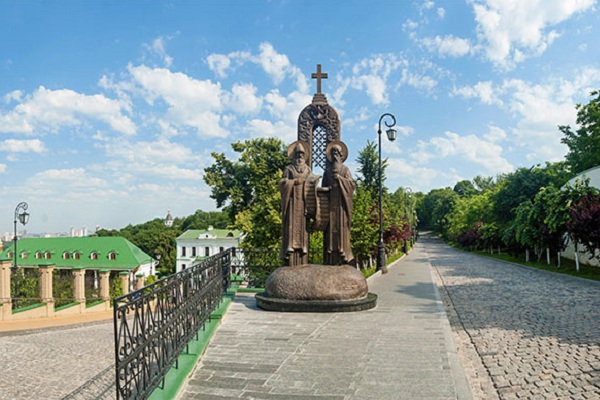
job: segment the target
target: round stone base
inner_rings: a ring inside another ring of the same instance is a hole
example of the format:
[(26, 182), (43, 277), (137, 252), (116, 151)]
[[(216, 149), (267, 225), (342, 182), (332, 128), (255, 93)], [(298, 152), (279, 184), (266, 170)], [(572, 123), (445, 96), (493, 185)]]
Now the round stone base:
[(272, 297), (265, 293), (260, 294), (256, 294), (255, 297), (258, 307), (268, 311), (291, 312), (342, 312), (361, 311), (371, 309), (376, 306), (377, 294), (369, 293), (365, 297), (357, 299), (341, 300), (299, 300), (276, 298)]

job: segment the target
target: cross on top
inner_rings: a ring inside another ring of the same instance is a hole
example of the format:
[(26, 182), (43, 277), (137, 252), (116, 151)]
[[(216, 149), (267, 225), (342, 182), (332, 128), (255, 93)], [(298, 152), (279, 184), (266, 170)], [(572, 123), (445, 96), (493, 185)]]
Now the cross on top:
[(326, 73), (322, 73), (321, 70), (321, 64), (317, 64), (317, 71), (316, 73), (312, 73), (311, 78), (313, 79), (317, 79), (317, 94), (321, 94), (321, 81), (322, 79), (326, 79), (328, 78), (328, 74)]

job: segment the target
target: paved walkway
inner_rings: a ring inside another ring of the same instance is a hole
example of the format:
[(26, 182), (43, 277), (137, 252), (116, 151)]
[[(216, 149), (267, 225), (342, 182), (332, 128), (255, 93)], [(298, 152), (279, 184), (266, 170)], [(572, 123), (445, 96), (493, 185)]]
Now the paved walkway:
[(453, 249), (433, 238), (420, 242), (435, 271), (447, 304), (453, 329), (459, 338), (457, 342), (467, 374), (471, 379), (474, 395), (487, 399), (600, 399), (600, 283), (497, 261)]
[(244, 398), (278, 400), (409, 399), (468, 399), (470, 395), (467, 382), (456, 355), (449, 324), (432, 277), (430, 267), (422, 246), (417, 245), (415, 251), (391, 268), (388, 274), (369, 280), (370, 291), (379, 295), (376, 309), (361, 312), (328, 314), (308, 313), (280, 313), (257, 310), (253, 296), (237, 296), (201, 361), (180, 396), (183, 399), (223, 399)]
[[(74, 392), (73, 398), (81, 399), (108, 398), (114, 397), (114, 389), (103, 396), (105, 389), (114, 383), (114, 369), (108, 369), (114, 362), (113, 320), (36, 330), (5, 332), (0, 333), (0, 399), (5, 400), (36, 399), (60, 399)], [(79, 388), (90, 381), (92, 387)]]

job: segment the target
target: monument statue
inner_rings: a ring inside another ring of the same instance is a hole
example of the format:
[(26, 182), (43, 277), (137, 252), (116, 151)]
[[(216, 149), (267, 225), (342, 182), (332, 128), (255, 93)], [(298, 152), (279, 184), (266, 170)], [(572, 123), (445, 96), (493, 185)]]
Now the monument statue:
[[(269, 276), (265, 284), (265, 292), (255, 295), (258, 307), (267, 310), (301, 312), (339, 312), (367, 310), (376, 306), (377, 295), (368, 292), (368, 284), (363, 274), (356, 267), (350, 241), (353, 198), (355, 183), (349, 169), (344, 163), (348, 156), (347, 146), (341, 141), (341, 124), (336, 110), (328, 104), (326, 96), (321, 91), (321, 79), (327, 78), (327, 74), (321, 71), (321, 65), (317, 65), (317, 72), (311, 75), (317, 80), (317, 90), (311, 103), (303, 109), (298, 118), (298, 140), (288, 147), (288, 157), (292, 162), (285, 169), (279, 183), (283, 229), (282, 236), (281, 256), (286, 266), (278, 268)], [(311, 231), (323, 231), (323, 265), (309, 264), (309, 236)], [(313, 167), (324, 169), (322, 187), (317, 187), (320, 177), (313, 173)]]
[(286, 167), (279, 183), (279, 188), (281, 196), (281, 204), (283, 235), (281, 255), (286, 265), (290, 266), (308, 264), (309, 233), (308, 228), (309, 213), (307, 209), (307, 192), (314, 189), (320, 177), (312, 173), (312, 169), (306, 162), (308, 155), (304, 143), (297, 141), (288, 146), (288, 157), (293, 163)]
[(327, 164), (322, 185), (329, 188), (329, 220), (324, 235), (324, 264), (329, 265), (351, 265), (355, 264), (350, 242), (350, 233), (352, 214), (352, 201), (355, 188), (355, 183), (348, 167), (342, 163), (347, 159), (348, 153), (346, 145), (340, 141), (333, 141), (328, 144), (326, 151), (327, 157)]

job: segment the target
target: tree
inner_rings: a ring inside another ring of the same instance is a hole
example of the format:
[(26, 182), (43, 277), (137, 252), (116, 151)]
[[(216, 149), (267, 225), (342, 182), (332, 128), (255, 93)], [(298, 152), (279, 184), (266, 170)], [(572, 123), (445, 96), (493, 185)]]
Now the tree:
[(441, 234), (446, 235), (448, 227), (448, 222), (447, 218), (449, 214), (453, 209), (454, 205), (459, 197), (453, 190), (448, 187), (443, 189), (433, 189), (424, 197), (417, 211), (422, 225), (427, 228), (434, 229)]
[(566, 183), (570, 175), (570, 173), (565, 163), (546, 163), (546, 167), (534, 166), (530, 168), (520, 168), (514, 172), (506, 175), (500, 179), (498, 190), (494, 194), (494, 212), (501, 227), (508, 225), (515, 218), (516, 208), (522, 203), (526, 201), (533, 201), (540, 188), (551, 185), (559, 187)]
[(206, 212), (198, 209), (194, 214), (183, 219), (182, 227), (182, 231), (185, 231), (189, 229), (200, 229), (198, 230), (207, 229), (210, 225), (217, 229), (226, 229), (233, 221), (229, 219), (228, 214), (221, 211), (216, 211)]
[(159, 259), (158, 269), (159, 273), (166, 275), (174, 272), (176, 263), (176, 238), (182, 233), (181, 226), (182, 220), (178, 218), (175, 219), (172, 227), (166, 227), (162, 218), (155, 219), (138, 225), (129, 225), (119, 231), (115, 230), (99, 230), (96, 234), (99, 236), (119, 236), (125, 238), (140, 248), (145, 253), (155, 259)]
[(234, 227), (248, 233), (243, 245), (255, 248), (276, 248), (280, 245), (281, 237), (280, 196), (278, 188), (278, 183), (281, 178), (283, 169), (289, 164), (283, 142), (275, 138), (261, 138), (233, 143), (231, 148), (240, 155), (237, 161), (230, 161), (224, 154), (212, 153), (215, 163), (206, 169), (204, 179), (211, 188), (211, 197), (217, 201), (217, 207), (222, 207), (228, 213), (230, 220), (234, 221)]
[[(378, 199), (379, 189), (379, 158), (377, 146), (376, 142), (367, 141), (366, 145), (358, 154), (357, 160), (358, 166), (358, 170), (359, 175), (357, 180), (362, 182), (368, 192), (371, 193), (373, 200)], [(384, 184), (386, 179), (385, 172), (388, 165), (387, 163), (387, 159), (383, 159), (381, 165), (381, 176), (382, 184)]]
[(569, 208), (570, 219), (566, 225), (570, 235), (574, 241), (582, 244), (586, 250), (590, 254), (600, 262), (600, 231), (598, 228), (600, 225), (600, 195), (594, 188), (588, 188), (578, 201), (572, 203)]
[(365, 187), (364, 183), (359, 183), (354, 194), (353, 205), (353, 214), (351, 232), (351, 242), (354, 255), (359, 263), (362, 264), (371, 257), (375, 255), (379, 238), (378, 233), (378, 227), (379, 221), (377, 204), (372, 201), (373, 194)]
[(478, 192), (483, 192), (489, 190), (491, 190), (495, 188), (497, 183), (493, 177), (484, 177), (480, 175), (479, 175), (474, 178), (473, 179), (473, 184), (475, 188)]
[(469, 196), (473, 195), (477, 193), (477, 191), (472, 182), (468, 180), (463, 180), (456, 183), (453, 189), (458, 195), (462, 197), (465, 196)]
[(576, 104), (577, 114), (576, 122), (580, 127), (574, 132), (570, 126), (559, 126), (559, 130), (565, 135), (560, 141), (567, 145), (569, 150), (565, 157), (573, 173), (577, 174), (593, 167), (600, 165), (600, 90), (591, 91), (592, 100), (586, 105)]

